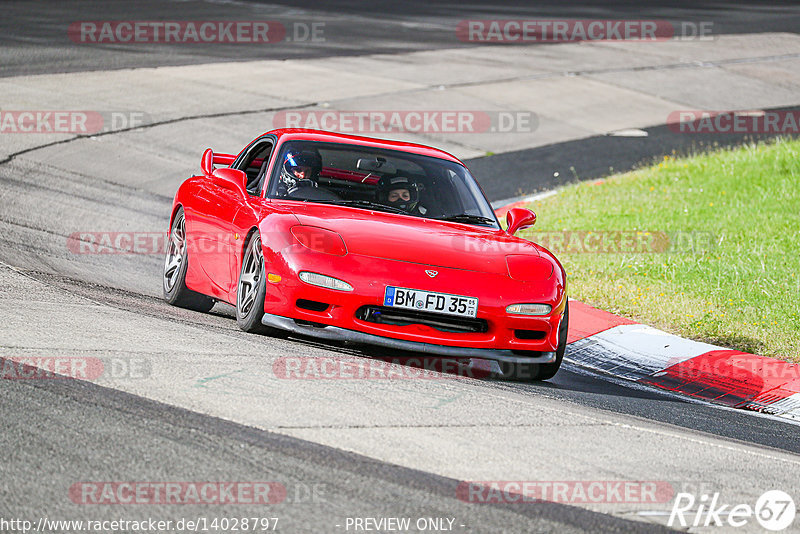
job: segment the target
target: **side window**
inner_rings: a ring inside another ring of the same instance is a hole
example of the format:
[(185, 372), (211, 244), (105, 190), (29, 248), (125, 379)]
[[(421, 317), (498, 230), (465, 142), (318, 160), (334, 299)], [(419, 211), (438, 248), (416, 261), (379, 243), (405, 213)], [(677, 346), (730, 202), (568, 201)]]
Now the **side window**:
[(248, 179), (246, 189), (250, 195), (257, 196), (260, 194), (263, 184), (273, 144), (271, 140), (265, 140), (255, 144), (247, 153), (237, 166), (238, 169), (243, 170), (246, 174)]

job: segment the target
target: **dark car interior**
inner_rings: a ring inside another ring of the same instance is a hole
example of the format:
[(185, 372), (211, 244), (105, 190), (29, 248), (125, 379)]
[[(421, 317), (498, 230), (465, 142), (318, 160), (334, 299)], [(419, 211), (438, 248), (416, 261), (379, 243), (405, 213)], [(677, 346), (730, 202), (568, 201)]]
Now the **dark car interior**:
[[(438, 158), (397, 151), (342, 144), (304, 141), (290, 141), (283, 144), (270, 177), (267, 173), (272, 154), (274, 140), (264, 138), (254, 143), (233, 166), (246, 172), (247, 180), (246, 191), (257, 197), (266, 185), (268, 197), (314, 202), (343, 204), (368, 209), (375, 209), (428, 218), (443, 219), (453, 216), (462, 218), (459, 222), (497, 226), (491, 208), (477, 185), (464, 167)], [(418, 210), (412, 213), (398, 211), (382, 202), (379, 193), (379, 182), (398, 176), (406, 177), (412, 184), (418, 200)], [(280, 175), (287, 152), (309, 150), (318, 154), (321, 165), (310, 179), (298, 179), (290, 188), (282, 187)], [(466, 216), (478, 220), (462, 220)]]

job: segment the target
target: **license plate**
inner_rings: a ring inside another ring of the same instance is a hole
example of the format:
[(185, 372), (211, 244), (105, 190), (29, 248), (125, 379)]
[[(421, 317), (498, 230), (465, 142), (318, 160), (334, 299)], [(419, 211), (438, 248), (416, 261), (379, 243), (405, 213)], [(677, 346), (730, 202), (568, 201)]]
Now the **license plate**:
[(386, 286), (383, 306), (401, 308), (475, 318), (477, 314), (478, 298), (412, 289)]

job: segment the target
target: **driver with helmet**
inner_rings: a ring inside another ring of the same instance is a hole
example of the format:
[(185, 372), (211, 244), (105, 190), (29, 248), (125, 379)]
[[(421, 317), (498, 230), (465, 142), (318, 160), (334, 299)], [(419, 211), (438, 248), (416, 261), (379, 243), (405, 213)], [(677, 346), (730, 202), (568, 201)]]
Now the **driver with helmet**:
[(322, 160), (318, 151), (314, 150), (304, 150), (299, 152), (294, 151), (290, 151), (286, 153), (281, 169), (277, 192), (278, 196), (285, 196), (295, 192), (298, 188), (305, 187), (317, 187), (319, 174), (322, 168)]
[(411, 215), (424, 215), (428, 211), (419, 202), (419, 191), (421, 188), (414, 180), (408, 177), (400, 175), (394, 176), (385, 176), (379, 181), (377, 193), (379, 203), (402, 210)]

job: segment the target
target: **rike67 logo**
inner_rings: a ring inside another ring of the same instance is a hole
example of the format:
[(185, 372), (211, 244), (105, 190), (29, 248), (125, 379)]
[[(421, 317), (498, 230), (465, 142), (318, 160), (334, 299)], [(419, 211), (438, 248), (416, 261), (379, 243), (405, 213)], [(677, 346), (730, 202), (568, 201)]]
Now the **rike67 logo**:
[(794, 500), (788, 493), (780, 490), (770, 490), (761, 495), (752, 507), (749, 503), (727, 504), (722, 501), (718, 492), (712, 495), (704, 494), (697, 498), (691, 493), (677, 493), (667, 526), (672, 527), (705, 527), (714, 526), (732, 528), (743, 527), (755, 521), (766, 530), (776, 532), (789, 528), (794, 522), (796, 511)]

